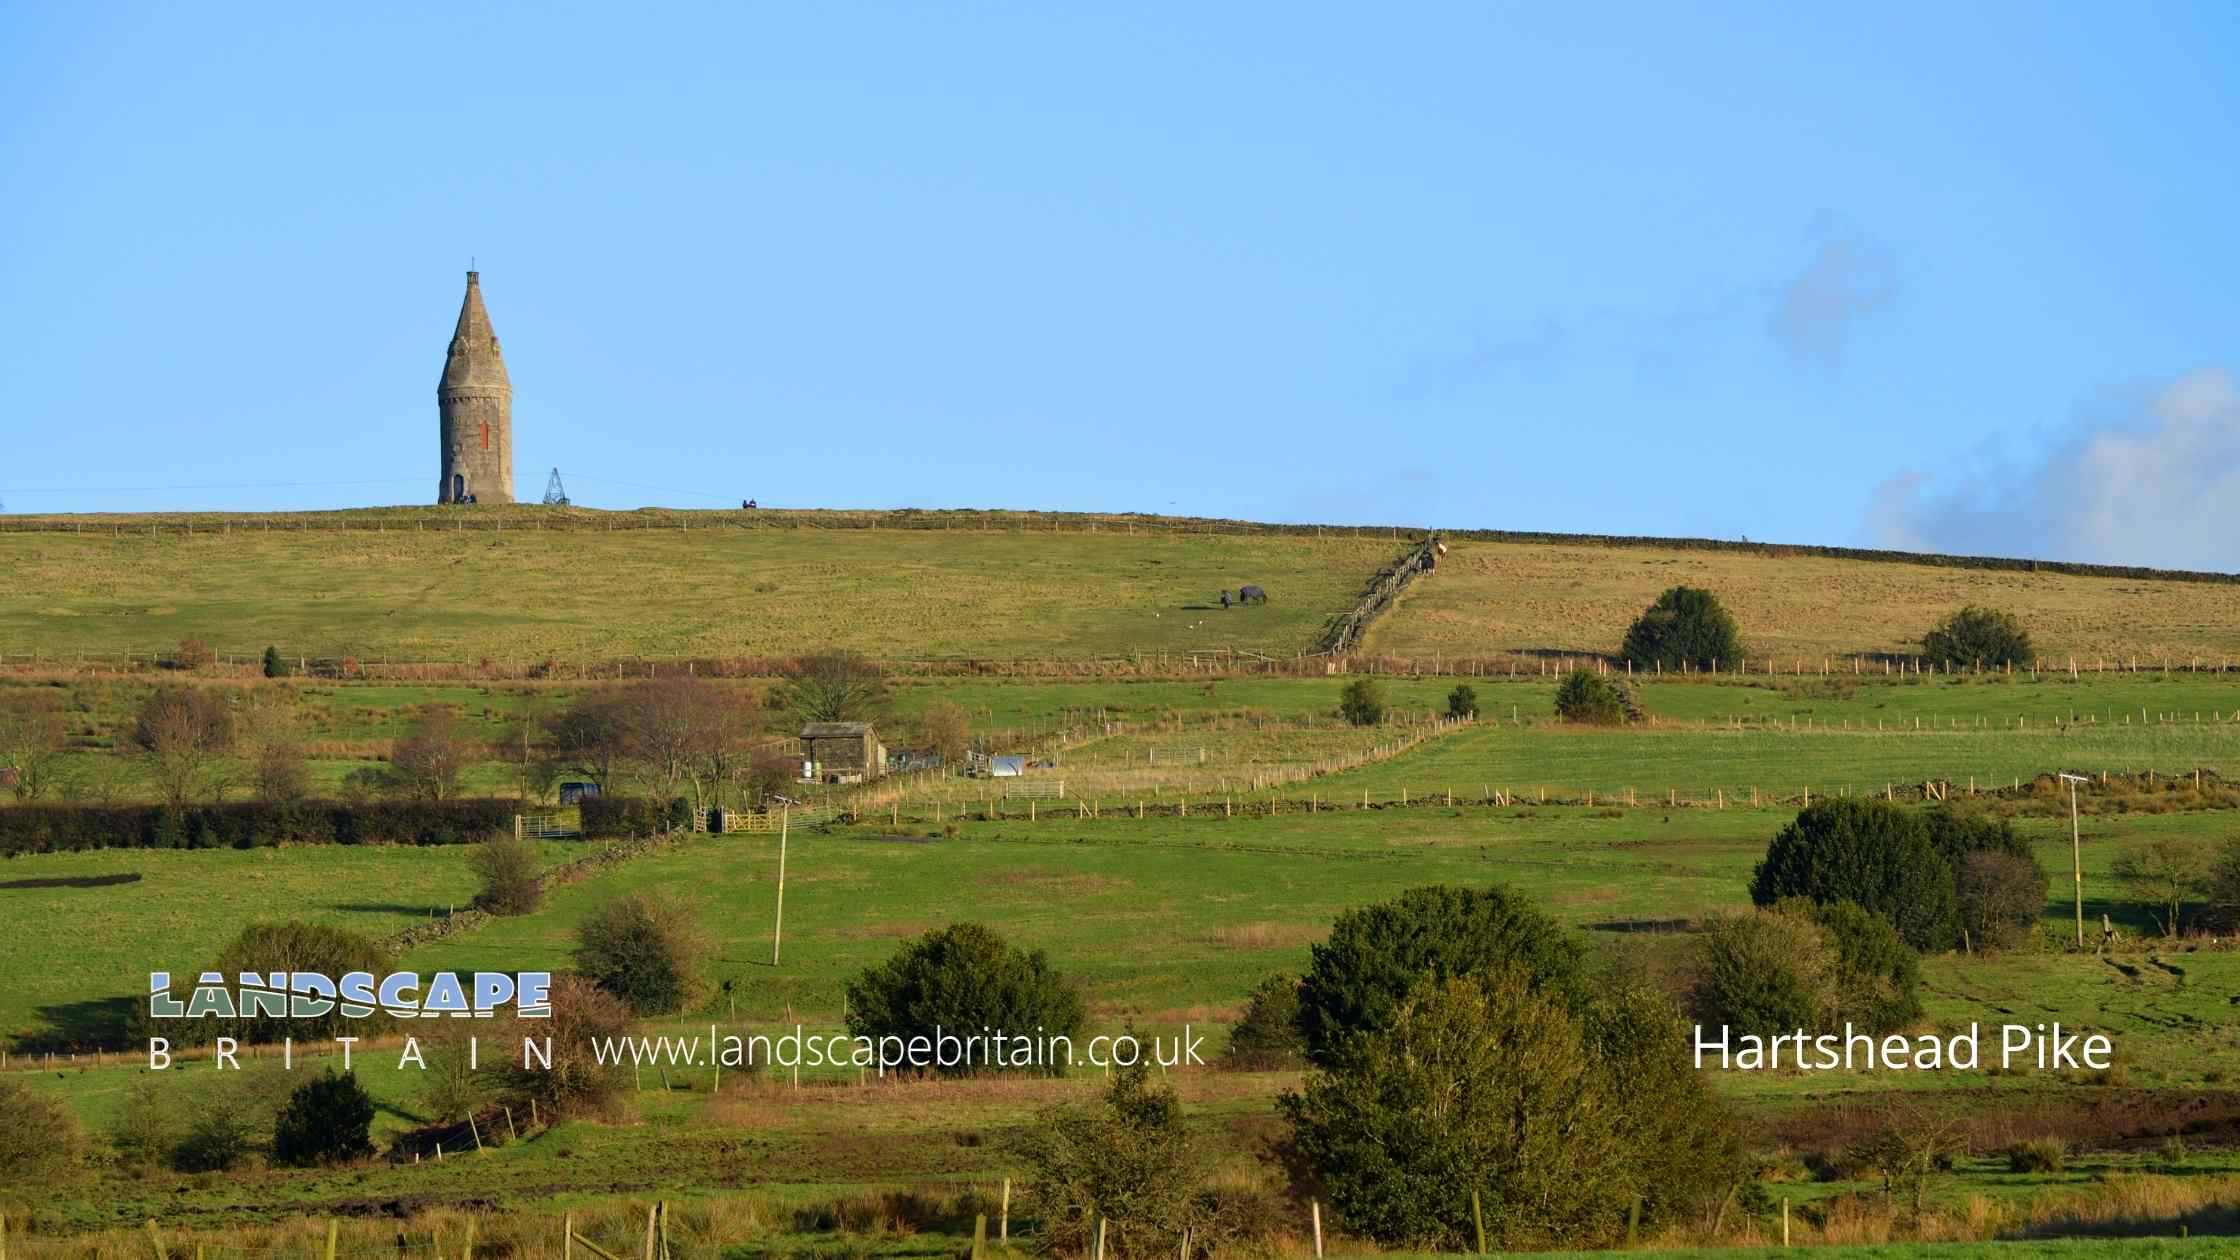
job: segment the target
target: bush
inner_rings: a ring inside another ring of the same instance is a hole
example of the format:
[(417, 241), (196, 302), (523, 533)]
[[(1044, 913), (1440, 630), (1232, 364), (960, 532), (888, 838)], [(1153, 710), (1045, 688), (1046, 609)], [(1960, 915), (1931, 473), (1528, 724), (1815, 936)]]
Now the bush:
[(1707, 669), (1717, 665), (1732, 669), (1742, 656), (1737, 625), (1712, 592), (1677, 585), (1665, 591), (1627, 630), (1620, 653), (1637, 668), (1660, 667), (1671, 669), (1686, 667)]
[(1994, 852), (2036, 861), (2028, 842), (2016, 832), (2010, 820), (1979, 813), (1965, 812), (1941, 805), (1930, 809), (1920, 816), (1932, 845), (1950, 862), (1956, 865), (1970, 853)]
[[(846, 989), (848, 1030), (857, 1037), (931, 1037), (937, 1027), (961, 1035), (984, 1028), (1015, 1035), (1073, 1036), (1081, 1031), (1087, 1016), (1077, 986), (1050, 966), (1044, 953), (1015, 948), (982, 924), (965, 922), (934, 930), (903, 946), (890, 959), (861, 973)], [(935, 1065), (941, 1074), (967, 1075), (989, 1068), (988, 1064)], [(1037, 1065), (1062, 1073), (1063, 1064)]]
[(587, 837), (622, 837), (652, 834), (660, 828), (660, 810), (648, 799), (603, 794), (584, 797), (579, 804), (582, 829)]
[(538, 857), (534, 846), (525, 841), (508, 836), (497, 836), (477, 844), (467, 857), (468, 869), (478, 878), (479, 886), (472, 905), (503, 917), (532, 913), (541, 903), (543, 890)]
[(19, 1080), (0, 1079), (0, 1184), (16, 1187), (34, 1186), (63, 1179), (77, 1172), (85, 1152), (84, 1137), (75, 1116), (64, 1102), (33, 1089)]
[[(493, 1043), (507, 1047), (502, 1082), (508, 1095), (524, 1102), (534, 1100), (545, 1112), (589, 1118), (611, 1117), (620, 1110), (620, 1102), (630, 1082), (630, 1074), (621, 1064), (601, 1062), (593, 1047), (629, 1032), (631, 1012), (622, 1001), (581, 976), (565, 974), (555, 977), (550, 993), (551, 1017), (527, 1020), (512, 1014)], [(539, 1058), (530, 1061), (521, 1051), (525, 1041), (536, 1045)]]
[(1876, 1034), (1896, 1032), (1921, 1018), (1919, 961), (1917, 952), (1906, 944), (1891, 921), (1848, 901), (1816, 906), (1800, 901), (1795, 907), (1828, 933), (1835, 947), (1837, 1003), (1836, 1022), (1848, 1022)]
[(1754, 873), (1750, 893), (1755, 904), (1765, 908), (1787, 897), (1803, 897), (1819, 906), (1846, 900), (1890, 919), (1903, 939), (1918, 950), (1948, 949), (1956, 940), (1953, 869), (1929, 841), (1922, 819), (1887, 802), (1837, 798), (1806, 807), (1776, 835)]
[(705, 963), (712, 953), (713, 943), (684, 902), (664, 895), (633, 891), (594, 910), (578, 927), (574, 958), (580, 973), (642, 1015), (675, 1013), (695, 1005), (706, 993)]
[(1722, 1024), (1738, 1033), (1765, 1036), (1832, 1027), (1839, 1002), (1835, 943), (1831, 933), (1804, 915), (1763, 911), (1716, 920), (1698, 942), (1698, 977), (1693, 998), (1706, 1024)]
[(1340, 693), (1340, 714), (1351, 726), (1372, 726), (1380, 724), (1384, 719), (1385, 703), (1382, 689), (1373, 678), (1362, 677), (1350, 681)]
[[(337, 977), (353, 971), (384, 975), (394, 960), (373, 939), (336, 926), (296, 921), (264, 921), (245, 924), (206, 969), (230, 978), (246, 972), (307, 971)], [(275, 1044), (290, 1036), (300, 1043), (353, 1033), (375, 1035), (394, 1027), (394, 1019), (378, 1014), (362, 1019), (346, 1019), (338, 1008), (322, 1016), (301, 1018), (267, 1015), (168, 1020), (135, 1031), (169, 1038), (174, 1045), (207, 1044), (220, 1036), (235, 1037), (244, 1044)], [(173, 974), (173, 996), (185, 999), (185, 976)], [(146, 1020), (145, 1004), (136, 1009), (134, 1021)]]
[(229, 1080), (212, 1089), (196, 1102), (186, 1122), (185, 1132), (171, 1153), (171, 1165), (178, 1171), (193, 1173), (229, 1172), (247, 1160), (255, 1150), (262, 1126), (248, 1091)]
[(1327, 942), (1312, 947), (1311, 962), (1299, 988), (1300, 1028), (1310, 1061), (1327, 1065), (1346, 1036), (1385, 1027), (1400, 1004), (1420, 981), (1472, 975), (1493, 975), (1514, 967), (1552, 991), (1566, 996), (1584, 991), (1584, 948), (1558, 924), (1504, 887), (1465, 888), (1441, 885), (1411, 889), (1394, 900), (1349, 911), (1335, 921)]
[(1447, 714), (1451, 719), (1475, 718), (1479, 712), (1478, 698), (1474, 689), (1469, 684), (1457, 684), (1447, 696)]
[(1211, 1159), (1202, 1142), (1188, 1130), (1172, 1087), (1155, 1081), (1148, 1063), (1116, 1070), (1102, 1100), (1088, 1105), (1061, 1105), (1045, 1109), (1010, 1146), (1028, 1171), (1026, 1182), (1040, 1221), (1038, 1241), (1045, 1249), (1063, 1254), (1087, 1252), (1099, 1216), (1108, 1219), (1106, 1251), (1124, 1258), (1173, 1254), (1185, 1230), (1201, 1225), (1209, 1203), (1199, 1188), (1211, 1170)]
[(1555, 712), (1561, 718), (1576, 723), (1600, 725), (1618, 725), (1626, 720), (1624, 697), (1616, 683), (1590, 670), (1574, 669), (1561, 680), (1555, 694)]
[(262, 675), (269, 679), (287, 677), (290, 671), (287, 664), (275, 646), (268, 646), (264, 651), (262, 659)]
[(1955, 867), (1956, 910), (1964, 944), (1971, 949), (1993, 951), (2014, 948), (2026, 942), (2044, 910), (2049, 882), (2048, 872), (2033, 859), (1991, 850), (1967, 854)]
[(374, 1116), (373, 1102), (352, 1073), (329, 1071), (297, 1088), (279, 1114), (274, 1128), (273, 1157), (279, 1163), (300, 1167), (342, 1162), (371, 1155), (370, 1127)]
[(1226, 1056), (1227, 1065), (1243, 1071), (1263, 1071), (1296, 1068), (1305, 1063), (1305, 1044), (1299, 1028), (1300, 982), (1297, 976), (1280, 974), (1266, 977), (1252, 990), (1240, 1019), (1232, 1029)]
[(1922, 642), (1924, 660), (1944, 668), (1974, 667), (2028, 666), (2034, 658), (2030, 637), (2012, 613), (1971, 605), (1946, 616), (1924, 635)]
[(2064, 1170), (2067, 1152), (2065, 1144), (2055, 1137), (2016, 1142), (2007, 1149), (2006, 1156), (2010, 1171), (2017, 1173), (2057, 1173)]

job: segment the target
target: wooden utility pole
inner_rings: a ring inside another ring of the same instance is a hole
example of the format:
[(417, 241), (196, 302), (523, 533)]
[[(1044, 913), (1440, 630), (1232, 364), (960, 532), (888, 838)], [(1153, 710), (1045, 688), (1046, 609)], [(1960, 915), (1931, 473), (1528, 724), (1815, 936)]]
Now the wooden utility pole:
[(776, 903), (774, 915), (772, 964), (775, 968), (779, 964), (782, 935), (782, 916), (788, 830), (788, 806), (781, 805), (781, 842), (777, 884)]
[(2084, 776), (2063, 773), (2060, 777), (2068, 782), (2071, 789), (2072, 805), (2072, 836), (2075, 932), (2076, 945), (2081, 950), (2084, 945), (2084, 921), (2081, 858), (2081, 836), (2078, 818), (2077, 784), (2084, 781)]

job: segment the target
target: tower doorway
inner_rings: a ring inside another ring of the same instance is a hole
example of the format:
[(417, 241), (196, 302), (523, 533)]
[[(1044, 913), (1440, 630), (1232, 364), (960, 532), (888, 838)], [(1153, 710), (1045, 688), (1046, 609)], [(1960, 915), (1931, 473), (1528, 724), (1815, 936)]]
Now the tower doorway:
[(451, 489), (450, 500), (454, 503), (461, 503), (465, 501), (465, 482), (462, 474), (454, 473), (451, 480)]

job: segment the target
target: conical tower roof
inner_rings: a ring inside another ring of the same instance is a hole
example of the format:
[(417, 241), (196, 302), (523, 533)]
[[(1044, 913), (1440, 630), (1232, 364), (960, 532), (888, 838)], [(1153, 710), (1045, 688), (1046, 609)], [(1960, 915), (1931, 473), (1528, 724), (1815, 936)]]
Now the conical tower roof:
[(439, 394), (454, 392), (499, 392), (510, 394), (510, 384), (498, 342), (482, 299), (477, 271), (468, 271), (466, 290), (439, 387)]

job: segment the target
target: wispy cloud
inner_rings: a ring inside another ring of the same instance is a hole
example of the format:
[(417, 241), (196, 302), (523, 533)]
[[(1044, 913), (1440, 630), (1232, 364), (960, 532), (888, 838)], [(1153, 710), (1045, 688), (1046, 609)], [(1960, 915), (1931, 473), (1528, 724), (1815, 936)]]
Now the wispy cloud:
[(1803, 269), (1784, 286), (1769, 322), (1769, 331), (1794, 357), (1832, 367), (1839, 364), (1854, 328), (1861, 319), (1889, 304), (1897, 290), (1895, 271), (1887, 257), (1856, 235), (1845, 235), (1823, 242)]
[(1881, 545), (1906, 549), (2226, 571), (2240, 570), (2240, 385), (2224, 370), (2203, 370), (2184, 376), (2152, 394), (2130, 414), (2059, 443), (2009, 475), (1983, 473), (1949, 482), (1917, 471), (1903, 471), (1880, 485), (1866, 511), (1866, 530)]

